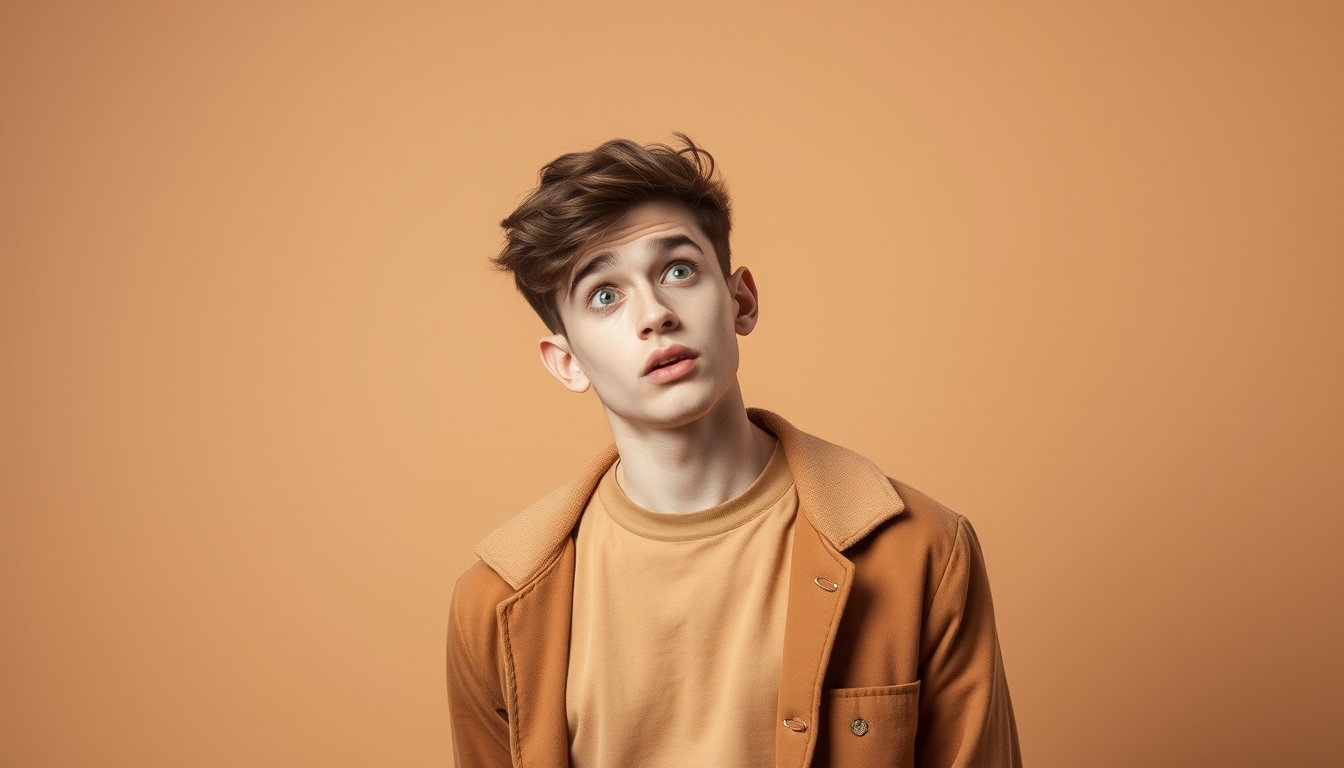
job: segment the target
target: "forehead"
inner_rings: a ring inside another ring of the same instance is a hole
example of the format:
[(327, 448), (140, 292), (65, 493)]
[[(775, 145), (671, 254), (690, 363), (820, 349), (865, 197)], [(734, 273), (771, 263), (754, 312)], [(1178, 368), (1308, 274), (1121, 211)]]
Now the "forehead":
[(658, 201), (643, 203), (634, 207), (596, 239), (584, 248), (570, 270), (570, 279), (589, 262), (604, 253), (618, 252), (626, 247), (647, 239), (674, 233), (682, 233), (688, 235), (700, 245), (706, 254), (711, 254), (712, 247), (692, 212), (678, 203)]

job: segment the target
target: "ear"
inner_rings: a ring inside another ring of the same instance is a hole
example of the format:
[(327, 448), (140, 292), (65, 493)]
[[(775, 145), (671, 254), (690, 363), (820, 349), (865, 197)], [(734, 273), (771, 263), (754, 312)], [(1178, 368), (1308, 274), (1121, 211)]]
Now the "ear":
[(729, 277), (728, 284), (729, 288), (733, 295), (735, 307), (734, 320), (734, 327), (737, 334), (744, 336), (752, 332), (757, 324), (759, 317), (759, 307), (758, 292), (751, 272), (744, 266), (739, 268)]
[(580, 393), (587, 391), (590, 386), (590, 381), (581, 369), (564, 335), (557, 334), (542, 338), (539, 342), (539, 350), (542, 363), (550, 373), (568, 389), (573, 392)]

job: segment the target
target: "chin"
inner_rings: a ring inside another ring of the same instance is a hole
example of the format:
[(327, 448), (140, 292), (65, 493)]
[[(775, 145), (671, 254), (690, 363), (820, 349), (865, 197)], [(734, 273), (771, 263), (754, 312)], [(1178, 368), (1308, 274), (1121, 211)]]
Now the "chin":
[(723, 394), (700, 387), (686, 386), (674, 391), (666, 392), (654, 400), (637, 403), (634, 408), (617, 410), (618, 415), (627, 420), (656, 425), (662, 428), (675, 428), (694, 422), (711, 412)]

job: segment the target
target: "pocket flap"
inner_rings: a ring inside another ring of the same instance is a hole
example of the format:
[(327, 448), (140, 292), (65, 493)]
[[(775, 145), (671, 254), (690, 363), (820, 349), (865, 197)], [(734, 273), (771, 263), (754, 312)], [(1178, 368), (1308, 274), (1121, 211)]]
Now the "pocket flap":
[(909, 683), (888, 686), (830, 689), (823, 692), (821, 719), (824, 725), (819, 734), (815, 766), (914, 766), (914, 739), (917, 726), (920, 680)]

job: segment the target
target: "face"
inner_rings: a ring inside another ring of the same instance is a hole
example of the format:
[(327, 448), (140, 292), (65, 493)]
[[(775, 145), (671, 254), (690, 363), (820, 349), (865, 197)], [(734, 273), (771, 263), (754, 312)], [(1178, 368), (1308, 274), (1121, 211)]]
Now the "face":
[(657, 202), (637, 206), (581, 254), (569, 276), (568, 286), (556, 299), (567, 334), (545, 337), (540, 344), (543, 363), (567, 388), (579, 393), (593, 386), (609, 415), (633, 424), (655, 427), (677, 427), (706, 414), (735, 383), (739, 359), (736, 336), (749, 334), (757, 321), (756, 289), (750, 273), (742, 267), (725, 279), (710, 241), (689, 211), (677, 204)]

